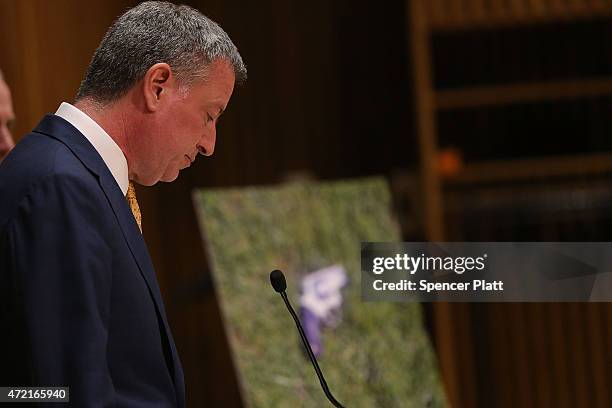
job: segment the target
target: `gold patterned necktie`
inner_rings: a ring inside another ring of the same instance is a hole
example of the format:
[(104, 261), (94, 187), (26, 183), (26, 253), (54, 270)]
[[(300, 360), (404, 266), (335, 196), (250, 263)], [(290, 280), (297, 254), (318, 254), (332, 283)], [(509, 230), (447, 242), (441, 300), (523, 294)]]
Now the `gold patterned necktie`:
[(138, 203), (136, 197), (135, 189), (133, 184), (130, 180), (128, 187), (126, 195), (127, 200), (133, 215), (136, 221), (141, 232), (142, 232), (141, 219), (141, 214)]

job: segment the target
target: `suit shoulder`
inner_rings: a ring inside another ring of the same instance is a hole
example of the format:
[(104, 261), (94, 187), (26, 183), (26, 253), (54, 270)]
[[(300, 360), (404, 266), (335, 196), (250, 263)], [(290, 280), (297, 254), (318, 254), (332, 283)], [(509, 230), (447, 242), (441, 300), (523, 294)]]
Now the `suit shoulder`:
[(40, 133), (32, 132), (24, 137), (16, 146), (9, 156), (3, 161), (0, 167), (0, 188), (9, 181), (13, 183), (19, 179), (23, 182), (27, 182), (54, 172), (57, 173), (84, 173), (88, 170), (79, 159), (71, 150), (68, 146), (56, 139)]
[(24, 199), (43, 196), (39, 194), (33, 194), (43, 191), (69, 192), (73, 191), (94, 191), (99, 190), (98, 178), (86, 168), (68, 147), (55, 139), (36, 133), (31, 133), (23, 139), (0, 167), (0, 196), (4, 197), (0, 202), (0, 229), (13, 216)]

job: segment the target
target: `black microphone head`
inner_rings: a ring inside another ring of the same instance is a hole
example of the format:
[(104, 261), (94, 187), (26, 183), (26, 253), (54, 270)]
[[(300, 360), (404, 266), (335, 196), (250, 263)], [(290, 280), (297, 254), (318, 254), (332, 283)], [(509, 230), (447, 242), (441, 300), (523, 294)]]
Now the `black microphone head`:
[(276, 292), (281, 293), (285, 291), (287, 286), (286, 283), (285, 277), (282, 271), (278, 270), (273, 270), (270, 274), (270, 281), (273, 287)]

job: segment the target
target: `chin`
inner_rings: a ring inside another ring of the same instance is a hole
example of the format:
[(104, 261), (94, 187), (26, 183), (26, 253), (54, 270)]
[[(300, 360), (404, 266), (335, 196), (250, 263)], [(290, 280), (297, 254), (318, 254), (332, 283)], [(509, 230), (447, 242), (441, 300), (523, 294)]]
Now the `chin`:
[(153, 181), (139, 182), (137, 183), (141, 185), (147, 187), (155, 185), (159, 180), (151, 180)]
[(139, 185), (144, 186), (151, 186), (155, 184), (159, 181), (159, 179), (149, 178), (144, 178), (137, 175), (136, 174), (132, 180), (133, 181)]
[(172, 182), (176, 180), (179, 174), (179, 170), (175, 170), (177, 171), (168, 172), (163, 175), (159, 180), (159, 181), (166, 182)]
[(151, 174), (145, 177), (141, 176), (136, 176), (134, 181), (140, 185), (145, 186), (152, 186), (156, 184), (161, 181), (164, 182), (170, 182), (174, 181), (177, 177), (179, 173), (177, 169), (176, 171), (166, 171), (163, 175), (157, 174)]

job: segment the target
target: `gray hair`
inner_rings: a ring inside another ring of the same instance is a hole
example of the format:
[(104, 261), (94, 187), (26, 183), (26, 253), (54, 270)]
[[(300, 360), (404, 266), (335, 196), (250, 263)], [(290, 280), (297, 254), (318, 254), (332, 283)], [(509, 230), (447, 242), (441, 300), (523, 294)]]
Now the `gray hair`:
[(242, 83), (246, 80), (247, 70), (237, 49), (225, 31), (217, 24), (195, 9), (185, 5), (179, 5), (158, 1), (146, 1), (132, 8), (118, 18), (109, 29), (95, 52), (88, 69), (77, 93), (76, 100), (90, 98), (99, 103), (108, 103), (120, 98), (133, 86), (143, 78), (149, 68), (156, 63), (164, 62), (169, 64), (181, 85), (189, 85), (195, 80), (206, 76), (208, 65), (218, 59), (224, 59), (232, 66), (237, 83)]

